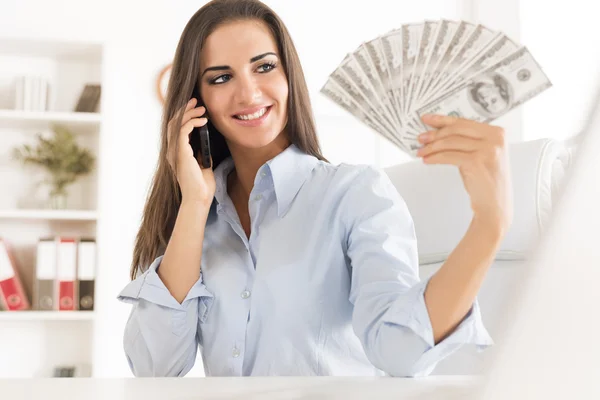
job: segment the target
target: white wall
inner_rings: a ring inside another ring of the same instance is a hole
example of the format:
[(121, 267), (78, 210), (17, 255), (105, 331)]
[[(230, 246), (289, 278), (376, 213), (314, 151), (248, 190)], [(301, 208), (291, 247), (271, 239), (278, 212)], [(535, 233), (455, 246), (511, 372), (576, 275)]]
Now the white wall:
[(600, 88), (600, 25), (598, 21), (598, 3), (585, 0), (575, 0), (554, 2), (538, 0), (520, 0), (520, 13), (522, 21), (521, 33), (523, 42), (530, 50), (551, 80), (554, 86), (523, 107), (524, 117), (523, 126), (525, 139), (534, 139), (542, 137), (568, 138), (580, 131), (585, 124), (587, 116), (596, 93)]

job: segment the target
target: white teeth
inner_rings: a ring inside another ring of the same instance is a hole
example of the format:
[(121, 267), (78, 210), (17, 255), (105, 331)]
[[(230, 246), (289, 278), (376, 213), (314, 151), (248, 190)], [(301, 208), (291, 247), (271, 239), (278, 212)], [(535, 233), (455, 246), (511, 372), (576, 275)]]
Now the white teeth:
[(251, 120), (256, 119), (261, 117), (266, 113), (267, 109), (266, 107), (260, 110), (255, 113), (247, 115), (237, 115), (236, 117), (243, 120)]

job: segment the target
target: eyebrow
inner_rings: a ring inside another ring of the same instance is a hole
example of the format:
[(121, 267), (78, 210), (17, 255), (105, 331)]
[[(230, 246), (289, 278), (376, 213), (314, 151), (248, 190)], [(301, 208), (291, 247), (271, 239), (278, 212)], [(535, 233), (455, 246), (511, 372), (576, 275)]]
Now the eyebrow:
[[(216, 71), (227, 70), (232, 69), (228, 66), (224, 65), (225, 66), (215, 66), (206, 68), (202, 74), (203, 77), (205, 73), (209, 71)], [(269, 55), (272, 55), (277, 56), (277, 54), (273, 52), (267, 52), (262, 54), (252, 57), (249, 62), (253, 63)]]

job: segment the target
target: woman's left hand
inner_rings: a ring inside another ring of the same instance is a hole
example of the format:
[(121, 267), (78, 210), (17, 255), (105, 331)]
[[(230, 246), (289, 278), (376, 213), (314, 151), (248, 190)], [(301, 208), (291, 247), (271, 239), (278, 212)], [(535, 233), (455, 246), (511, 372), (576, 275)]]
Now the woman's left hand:
[(498, 229), (507, 230), (513, 218), (512, 187), (504, 130), (500, 127), (451, 116), (437, 115), (429, 115), (422, 118), (423, 122), (435, 129), (424, 133), (419, 136), (419, 141), (424, 145), (417, 153), (423, 160), (424, 164), (450, 164), (458, 167), (465, 188), (470, 197), (474, 218), (498, 224)]

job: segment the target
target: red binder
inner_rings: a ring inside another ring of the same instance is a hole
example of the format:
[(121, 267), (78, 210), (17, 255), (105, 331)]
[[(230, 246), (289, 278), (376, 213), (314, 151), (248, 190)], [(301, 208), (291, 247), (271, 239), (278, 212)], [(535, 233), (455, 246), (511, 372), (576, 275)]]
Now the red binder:
[(58, 288), (58, 307), (60, 311), (77, 310), (76, 276), (77, 270), (77, 244), (75, 238), (61, 237), (60, 236), (58, 246), (57, 268)]
[(5, 239), (0, 238), (0, 303), (3, 309), (8, 311), (27, 310), (31, 307), (19, 277), (17, 264), (12, 247)]

